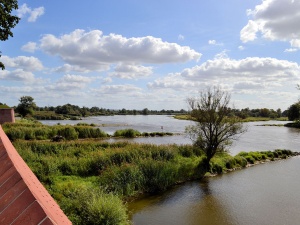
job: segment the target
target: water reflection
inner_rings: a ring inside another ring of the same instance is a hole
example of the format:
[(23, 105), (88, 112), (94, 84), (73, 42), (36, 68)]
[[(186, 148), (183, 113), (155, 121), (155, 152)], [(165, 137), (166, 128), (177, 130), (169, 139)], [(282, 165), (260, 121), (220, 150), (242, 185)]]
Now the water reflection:
[(230, 215), (220, 203), (221, 203), (211, 191), (209, 185), (209, 181), (200, 183), (198, 182), (191, 182), (182, 186), (174, 188), (174, 189), (160, 196), (152, 196), (144, 199), (138, 200), (130, 204), (129, 209), (131, 212), (132, 220), (135, 225), (154, 225), (152, 224), (161, 225), (180, 225), (184, 224), (191, 225), (200, 225), (198, 224), (209, 225), (219, 224), (228, 225), (233, 225), (233, 220)]
[(184, 224), (193, 225), (230, 225), (241, 224), (246, 225), (259, 224), (266, 225), (299, 224), (300, 218), (300, 193), (298, 190), (300, 185), (300, 181), (298, 173), (300, 169), (300, 157), (295, 157), (287, 160), (268, 163), (216, 177), (209, 178), (200, 182), (191, 182), (175, 188), (161, 196), (152, 196), (148, 202), (148, 197), (129, 204), (129, 208), (132, 212), (131, 219), (135, 225), (180, 225)]

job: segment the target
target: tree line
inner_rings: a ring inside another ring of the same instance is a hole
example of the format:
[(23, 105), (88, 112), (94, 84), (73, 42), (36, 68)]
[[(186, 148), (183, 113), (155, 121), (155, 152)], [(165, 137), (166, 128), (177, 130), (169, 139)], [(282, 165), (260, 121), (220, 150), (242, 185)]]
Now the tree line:
[[(189, 114), (191, 111), (183, 109), (179, 110), (151, 110), (147, 108), (141, 109), (124, 109), (126, 108), (118, 109), (109, 109), (97, 106), (89, 107), (84, 106), (82, 107), (68, 103), (63, 105), (53, 106), (37, 106), (35, 102), (33, 97), (29, 96), (22, 96), (19, 100), (19, 104), (14, 107), (16, 112), (17, 113), (24, 117), (28, 116), (31, 117), (39, 116), (43, 115), (44, 116), (50, 113), (58, 115), (67, 115), (73, 117), (102, 116), (100, 115), (168, 115), (185, 114)], [(282, 112), (282, 111), (279, 107), (277, 110), (265, 108), (250, 109), (250, 108), (239, 109), (233, 108), (228, 107), (226, 111), (228, 116), (235, 116), (244, 119), (250, 117), (261, 117), (272, 118), (289, 117), (290, 121), (300, 117), (300, 103), (295, 103), (286, 110)]]

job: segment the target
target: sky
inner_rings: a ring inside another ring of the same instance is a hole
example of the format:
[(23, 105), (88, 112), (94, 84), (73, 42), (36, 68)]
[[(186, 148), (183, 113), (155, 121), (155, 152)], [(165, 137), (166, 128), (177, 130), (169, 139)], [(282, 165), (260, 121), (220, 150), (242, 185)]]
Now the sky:
[(300, 92), (296, 87), (300, 82), (300, 0), (191, 0), (187, 1), (173, 0), (105, 0), (97, 1), (93, 0), (77, 1), (19, 0), (19, 10), (12, 12), (21, 18), (19, 24), (13, 29), (14, 37), (0, 43), (1, 60), (7, 68), (0, 72), (0, 102), (13, 106), (17, 105), (21, 96), (32, 96), (38, 106), (56, 106), (69, 103), (76, 105), (90, 107), (94, 106), (111, 109), (142, 109), (147, 108), (153, 110), (171, 109), (175, 110), (188, 109), (187, 98), (199, 96), (200, 92), (215, 86), (231, 94), (231, 106), (237, 108), (264, 108), (284, 110), (299, 100)]

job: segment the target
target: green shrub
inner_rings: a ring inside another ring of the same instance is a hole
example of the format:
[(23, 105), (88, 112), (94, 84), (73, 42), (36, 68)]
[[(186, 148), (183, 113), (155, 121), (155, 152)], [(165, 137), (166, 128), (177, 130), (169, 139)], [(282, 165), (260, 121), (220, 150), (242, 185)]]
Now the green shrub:
[(242, 156), (238, 155), (234, 157), (235, 160), (237, 164), (241, 166), (242, 167), (246, 167), (247, 163), (247, 160)]
[(110, 169), (104, 172), (101, 176), (102, 185), (107, 189), (105, 190), (111, 191), (122, 196), (131, 196), (142, 190), (144, 179), (143, 175), (138, 166), (126, 164), (121, 166), (116, 166), (110, 167)]
[(144, 177), (144, 182), (143, 187), (144, 185), (144, 191), (152, 193), (163, 191), (164, 191), (170, 186), (175, 184), (176, 180), (177, 166), (169, 162), (165, 162), (149, 160), (146, 160), (139, 163), (139, 167)]
[(225, 165), (227, 169), (233, 169), (235, 166), (236, 162), (234, 158), (230, 158), (232, 159), (228, 159), (227, 158), (226, 163)]
[(133, 129), (126, 129), (122, 130), (119, 130), (115, 131), (115, 132), (113, 136), (118, 137), (120, 137), (133, 138), (141, 135), (142, 134), (138, 131)]
[(222, 174), (223, 173), (223, 169), (221, 165), (216, 163), (211, 163), (210, 166), (210, 172), (214, 174)]
[(75, 129), (74, 127), (70, 126), (59, 126), (57, 132), (57, 134), (63, 137), (67, 140), (77, 140), (78, 138), (78, 134)]
[(254, 164), (255, 163), (255, 159), (251, 156), (247, 155), (249, 156), (246, 156), (245, 158), (250, 164)]

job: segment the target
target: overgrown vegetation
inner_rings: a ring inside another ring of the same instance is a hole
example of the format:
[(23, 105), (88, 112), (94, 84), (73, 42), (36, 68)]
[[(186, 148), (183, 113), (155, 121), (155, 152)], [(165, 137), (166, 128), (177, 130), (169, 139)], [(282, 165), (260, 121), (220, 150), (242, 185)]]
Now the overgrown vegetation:
[[(74, 224), (128, 224), (126, 209), (126, 200), (144, 193), (155, 193), (163, 191), (176, 184), (190, 180), (200, 179), (205, 175), (206, 171), (203, 163), (206, 157), (201, 150), (190, 145), (165, 145), (139, 144), (123, 142), (110, 143), (88, 140), (61, 142), (37, 141), (28, 141), (20, 140), (13, 143), (22, 157), (55, 199)], [(293, 154), (290, 150), (277, 150), (273, 152), (243, 152), (234, 157), (226, 153), (217, 153), (210, 163), (210, 169), (208, 174), (218, 174), (245, 167), (251, 163), (279, 158), (285, 158)]]

